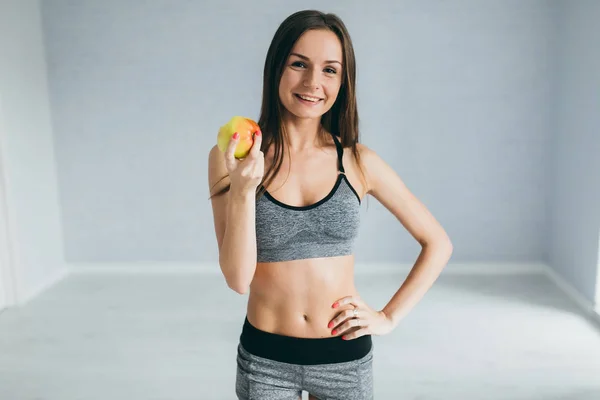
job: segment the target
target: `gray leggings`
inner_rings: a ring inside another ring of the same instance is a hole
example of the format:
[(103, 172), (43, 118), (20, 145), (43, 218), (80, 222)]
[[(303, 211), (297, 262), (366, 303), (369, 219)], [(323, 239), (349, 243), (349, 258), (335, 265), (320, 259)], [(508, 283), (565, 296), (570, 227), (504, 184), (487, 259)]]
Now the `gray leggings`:
[(363, 357), (355, 360), (325, 364), (304, 365), (287, 363), (257, 356), (248, 352), (240, 343), (238, 347), (237, 362), (236, 393), (239, 400), (296, 400), (301, 399), (302, 390), (306, 390), (320, 400), (373, 400), (373, 374), (372, 370), (373, 348)]

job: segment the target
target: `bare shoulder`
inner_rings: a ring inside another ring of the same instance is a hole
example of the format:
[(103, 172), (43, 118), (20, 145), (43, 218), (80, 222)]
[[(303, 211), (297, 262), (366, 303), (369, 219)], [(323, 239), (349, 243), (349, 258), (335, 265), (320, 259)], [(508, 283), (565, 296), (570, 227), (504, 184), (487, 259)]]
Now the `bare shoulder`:
[(376, 199), (389, 211), (394, 215), (417, 241), (423, 245), (434, 242), (448, 244), (449, 240), (443, 228), (420, 200), (412, 193), (398, 173), (374, 150), (363, 144), (356, 144), (361, 160), (361, 166), (365, 172), (367, 183), (367, 193)]
[(360, 143), (356, 143), (356, 147), (360, 157), (360, 166), (364, 172), (367, 186), (366, 190), (366, 194), (370, 194), (373, 195), (372, 191), (374, 187), (375, 182), (371, 182), (377, 178), (378, 170), (382, 168), (381, 164), (382, 160), (375, 151), (364, 144)]
[(361, 166), (365, 173), (368, 187), (366, 192), (381, 201), (386, 199), (381, 195), (384, 195), (383, 189), (386, 184), (392, 183), (398, 188), (406, 190), (404, 183), (400, 177), (396, 172), (376, 151), (361, 143), (357, 143), (356, 147), (360, 156)]

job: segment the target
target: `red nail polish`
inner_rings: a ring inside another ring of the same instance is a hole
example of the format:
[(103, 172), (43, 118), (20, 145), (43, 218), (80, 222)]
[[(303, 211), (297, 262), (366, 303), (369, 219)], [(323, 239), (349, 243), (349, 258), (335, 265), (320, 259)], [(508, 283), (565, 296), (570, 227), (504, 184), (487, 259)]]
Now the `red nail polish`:
[(347, 337), (346, 336), (342, 336), (343, 341), (344, 340), (347, 340)]
[(256, 136), (260, 136), (261, 135), (261, 131), (260, 130), (255, 133)]
[(333, 324), (333, 322), (331, 322), (328, 324), (328, 328), (332, 328)]
[(337, 308), (339, 306), (338, 302), (336, 302), (333, 304), (333, 308)]
[(239, 138), (239, 134), (240, 133), (236, 132), (233, 134), (233, 138), (237, 140)]
[(337, 334), (336, 333), (336, 330), (334, 330), (330, 333), (333, 335)]

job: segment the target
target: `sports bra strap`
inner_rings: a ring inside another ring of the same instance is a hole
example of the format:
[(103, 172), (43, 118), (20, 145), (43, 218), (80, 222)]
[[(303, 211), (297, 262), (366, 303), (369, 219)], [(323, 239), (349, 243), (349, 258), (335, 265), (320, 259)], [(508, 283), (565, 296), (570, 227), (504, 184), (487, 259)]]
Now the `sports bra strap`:
[(333, 137), (336, 146), (338, 157), (338, 171), (344, 173), (345, 173), (342, 161), (343, 153), (343, 147), (334, 133), (330, 133)]

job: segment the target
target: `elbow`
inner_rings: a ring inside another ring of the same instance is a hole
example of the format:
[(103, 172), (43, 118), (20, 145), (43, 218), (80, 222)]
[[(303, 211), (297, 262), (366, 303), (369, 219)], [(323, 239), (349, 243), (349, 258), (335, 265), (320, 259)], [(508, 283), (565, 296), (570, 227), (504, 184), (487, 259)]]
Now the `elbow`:
[(241, 295), (247, 294), (249, 287), (248, 285), (238, 283), (236, 284), (228, 282), (228, 287), (232, 290)]
[(250, 281), (244, 272), (245, 270), (244, 266), (237, 266), (234, 268), (230, 265), (220, 258), (219, 261), (220, 268), (225, 278), (227, 286), (232, 290), (241, 295), (243, 295), (249, 292)]
[(440, 253), (449, 258), (450, 258), (453, 252), (453, 245), (449, 237), (446, 236), (442, 238), (435, 242), (434, 246)]
[(440, 243), (440, 252), (443, 257), (444, 257), (445, 263), (449, 262), (452, 256), (453, 252), (453, 245), (449, 238)]
[(227, 286), (232, 290), (241, 295), (246, 294), (249, 290), (249, 285), (240, 277), (230, 273), (230, 274), (225, 273), (225, 270), (221, 264), (221, 269), (224, 275), (226, 282)]
[(446, 251), (448, 256), (451, 256), (453, 252), (453, 245), (451, 241), (447, 236), (441, 243), (442, 248)]
[(421, 244), (423, 248), (428, 248), (434, 250), (438, 254), (445, 257), (450, 258), (453, 252), (453, 245), (450, 239), (447, 235), (443, 235), (436, 239), (431, 240), (427, 241), (423, 241)]

